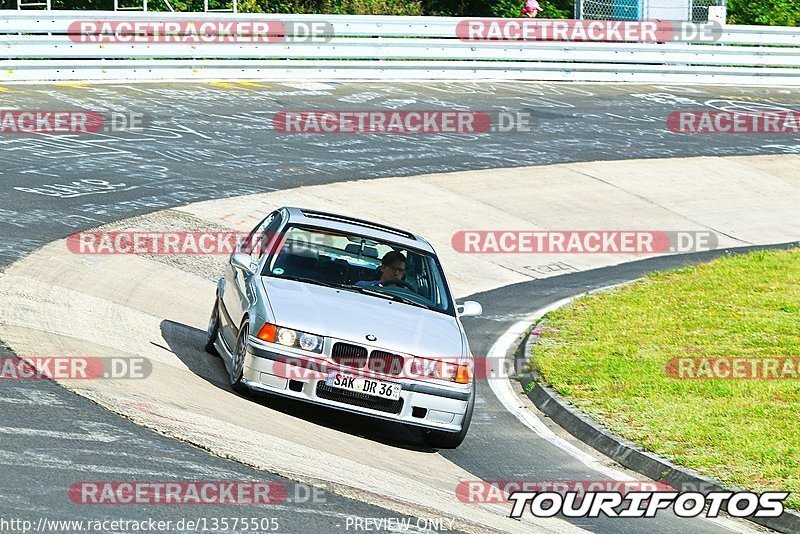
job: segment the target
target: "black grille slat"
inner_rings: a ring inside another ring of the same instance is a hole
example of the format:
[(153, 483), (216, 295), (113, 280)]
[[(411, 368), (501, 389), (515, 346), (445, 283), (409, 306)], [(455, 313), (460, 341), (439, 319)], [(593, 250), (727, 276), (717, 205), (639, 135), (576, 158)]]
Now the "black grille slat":
[(318, 381), (316, 389), (316, 395), (321, 398), (364, 408), (395, 414), (399, 414), (403, 406), (403, 399), (393, 400), (376, 397), (357, 392), (353, 392), (327, 386), (324, 381)]
[(403, 371), (404, 360), (403, 356), (379, 350), (372, 350), (369, 361), (369, 370), (372, 372), (396, 376), (402, 375)]
[(340, 365), (343, 365), (355, 368), (362, 368), (366, 366), (367, 362), (367, 349), (361, 346), (338, 342), (334, 344), (332, 351), (332, 357), (333, 361)]

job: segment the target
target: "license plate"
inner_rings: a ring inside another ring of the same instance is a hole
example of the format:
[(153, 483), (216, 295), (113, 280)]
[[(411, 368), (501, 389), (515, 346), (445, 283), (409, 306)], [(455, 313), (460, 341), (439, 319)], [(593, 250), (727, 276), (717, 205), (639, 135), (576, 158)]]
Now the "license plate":
[(377, 397), (393, 400), (397, 400), (400, 398), (401, 388), (400, 384), (356, 376), (336, 371), (332, 371), (327, 374), (326, 384), (327, 386), (365, 394)]

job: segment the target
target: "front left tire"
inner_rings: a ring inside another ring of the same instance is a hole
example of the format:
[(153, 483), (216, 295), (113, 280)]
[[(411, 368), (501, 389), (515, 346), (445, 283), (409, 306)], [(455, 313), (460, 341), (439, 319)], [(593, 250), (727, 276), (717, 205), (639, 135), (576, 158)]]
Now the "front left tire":
[(235, 347), (230, 364), (229, 371), (229, 376), (231, 388), (238, 393), (247, 393), (249, 390), (242, 381), (244, 364), (247, 352), (247, 346), (249, 334), (249, 321), (245, 320), (240, 327)]
[(219, 310), (219, 302), (218, 297), (215, 297), (214, 307), (211, 314), (207, 328), (206, 339), (204, 350), (208, 353), (215, 356), (221, 356), (217, 350), (215, 345), (219, 332), (220, 325)]

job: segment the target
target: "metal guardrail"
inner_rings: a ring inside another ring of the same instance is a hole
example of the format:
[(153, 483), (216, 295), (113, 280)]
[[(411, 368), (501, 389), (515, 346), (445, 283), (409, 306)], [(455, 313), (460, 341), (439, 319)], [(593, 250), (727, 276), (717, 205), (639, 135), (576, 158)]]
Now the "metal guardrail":
[[(0, 10), (0, 33), (67, 33), (70, 23), (76, 20), (109, 21), (127, 20), (202, 21), (206, 20), (225, 21), (272, 21), (288, 23), (306, 23), (322, 22), (332, 29), (334, 36), (425, 37), (456, 38), (457, 24), (467, 19), (455, 17), (357, 15), (296, 15), (240, 13), (198, 13), (141, 12), (124, 15), (110, 11), (52, 11), (20, 12), (13, 10)], [(800, 46), (800, 28), (745, 25), (725, 25), (719, 43), (734, 44)]]
[[(800, 28), (749, 26), (724, 26), (718, 41), (712, 44), (668, 42), (663, 43), (547, 41), (466, 41), (458, 38), (458, 25), (467, 19), (447, 17), (422, 17), (149, 12), (121, 13), (102, 11), (0, 11), (0, 83), (55, 80), (208, 79), (426, 79), (459, 79), (660, 82), (800, 86)], [(273, 22), (283, 24), (288, 36), (302, 36), (302, 30), (313, 23), (323, 30), (307, 41), (189, 43), (165, 42), (79, 42), (74, 21), (118, 22), (131, 20), (194, 23), (213, 21), (240, 22)]]
[(299, 41), (291, 44), (269, 43), (236, 44), (232, 43), (171, 43), (166, 46), (162, 43), (121, 44), (71, 43), (54, 36), (9, 36), (1, 41), (7, 49), (24, 50), (26, 55), (49, 59), (86, 58), (125, 59), (158, 57), (168, 59), (196, 58), (235, 59), (301, 59), (318, 58), (335, 55), (337, 60), (373, 59), (386, 60), (440, 60), (445, 58), (449, 61), (527, 61), (535, 57), (537, 62), (563, 62), (568, 57), (570, 62), (591, 63), (657, 64), (688, 63), (694, 65), (751, 67), (755, 65), (766, 67), (800, 67), (800, 53), (794, 49), (779, 49), (768, 51), (758, 47), (729, 47), (666, 44), (662, 45), (632, 44), (622, 47), (618, 44), (600, 43), (587, 43), (517, 42), (511, 43), (487, 42), (477, 46), (473, 43), (441, 39), (412, 40), (399, 38), (372, 39), (368, 38), (340, 38), (333, 45)]

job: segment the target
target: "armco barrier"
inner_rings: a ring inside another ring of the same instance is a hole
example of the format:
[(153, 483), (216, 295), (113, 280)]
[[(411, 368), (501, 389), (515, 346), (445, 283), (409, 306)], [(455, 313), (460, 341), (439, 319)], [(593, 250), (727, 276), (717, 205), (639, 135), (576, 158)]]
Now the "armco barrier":
[[(199, 13), (180, 13), (80, 11), (28, 11), (0, 10), (0, 83), (15, 82), (85, 80), (266, 79), (322, 79), (399, 80), (466, 79), (608, 82), (614, 81), (789, 86), (800, 86), (800, 28), (725, 25), (714, 43), (546, 41), (468, 41), (457, 38), (458, 24), (466, 19), (446, 17), (423, 17)], [(75, 21), (106, 21), (112, 23), (132, 20), (188, 23), (265, 21), (283, 25), (290, 36), (313, 24), (325, 30), (316, 33), (317, 39), (251, 43), (233, 42), (198, 43), (152, 42), (121, 43), (107, 42), (78, 42)]]

